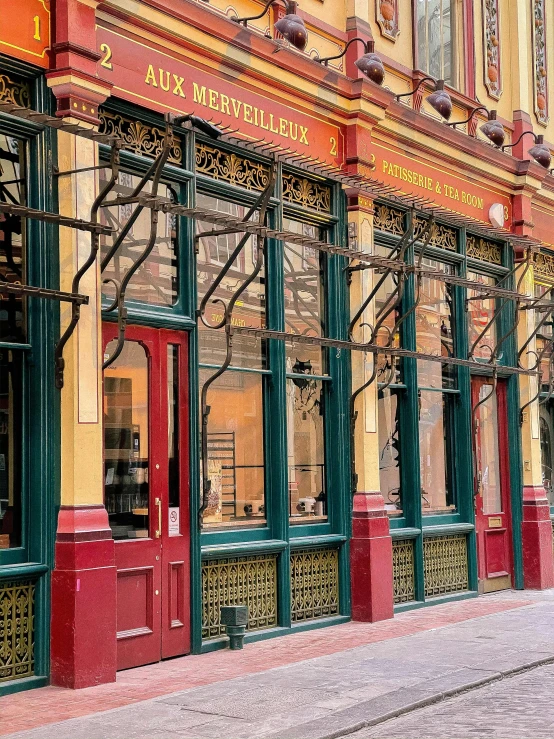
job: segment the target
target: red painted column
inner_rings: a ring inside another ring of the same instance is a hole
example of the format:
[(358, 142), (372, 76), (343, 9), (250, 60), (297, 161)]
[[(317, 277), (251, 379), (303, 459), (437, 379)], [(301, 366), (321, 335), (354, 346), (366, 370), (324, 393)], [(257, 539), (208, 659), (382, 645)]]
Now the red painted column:
[(351, 546), (351, 583), (352, 617), (354, 621), (371, 622), (392, 618), (394, 614), (392, 544), (389, 528), (389, 521), (385, 510), (383, 497), (380, 492), (356, 492), (353, 499), (353, 522)]
[(525, 486), (523, 490), (523, 505), (522, 538), (524, 578), (525, 588), (536, 589), (544, 589), (554, 587), (554, 563), (552, 525), (550, 517), (550, 507), (543, 487)]
[(116, 677), (116, 576), (114, 544), (106, 510), (103, 505), (70, 507), (62, 506), (59, 513), (55, 553), (55, 568), (52, 575), (51, 650), (51, 680), (53, 684), (70, 688), (82, 688), (108, 682), (114, 682)]

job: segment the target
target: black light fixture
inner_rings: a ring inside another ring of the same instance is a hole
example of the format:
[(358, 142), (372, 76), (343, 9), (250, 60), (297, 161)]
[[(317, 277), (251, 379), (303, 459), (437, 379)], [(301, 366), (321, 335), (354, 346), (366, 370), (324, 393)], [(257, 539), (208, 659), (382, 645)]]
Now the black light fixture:
[(503, 126), (497, 119), (497, 111), (495, 110), (490, 111), (484, 106), (478, 106), (471, 111), (469, 117), (462, 121), (451, 122), (446, 124), (455, 128), (458, 125), (469, 123), (476, 114), (480, 111), (487, 113), (488, 118), (487, 122), (480, 129), (483, 133), (493, 144), (499, 148), (503, 145), (505, 138), (505, 132)]
[(518, 144), (525, 135), (532, 135), (536, 144), (528, 152), (533, 159), (544, 168), (549, 169), (551, 161), (551, 153), (548, 147), (544, 143), (544, 135), (537, 135), (532, 131), (528, 130), (523, 132), (515, 142), (511, 144), (502, 146), (502, 151), (512, 148)]
[(196, 128), (211, 138), (217, 139), (222, 135), (222, 131), (214, 125), (202, 118), (192, 114), (189, 114), (180, 116), (173, 117), (171, 122), (175, 126), (182, 126), (185, 122), (190, 122), (192, 126)]
[[(297, 2), (290, 0), (286, 0), (286, 15), (275, 23), (275, 29), (293, 46), (302, 52), (305, 49), (308, 38), (308, 32), (302, 18), (296, 14)], [(265, 15), (275, 0), (268, 0), (262, 12), (255, 16), (240, 18), (236, 16), (230, 18), (235, 22), (247, 27), (248, 21), (260, 19)]]
[(358, 68), (364, 74), (373, 82), (378, 85), (382, 85), (385, 75), (385, 69), (381, 59), (374, 51), (374, 40), (365, 41), (357, 36), (356, 38), (350, 39), (341, 53), (335, 56), (323, 58), (316, 57), (314, 60), (327, 66), (329, 61), (343, 58), (351, 44), (358, 41), (364, 44), (365, 52), (355, 63)]
[(411, 92), (399, 94), (395, 96), (397, 101), (404, 97), (408, 97), (414, 95), (419, 89), (424, 82), (429, 81), (435, 83), (435, 90), (427, 97), (427, 101), (445, 120), (449, 119), (452, 112), (452, 101), (449, 94), (444, 88), (445, 83), (444, 80), (436, 80), (431, 77), (423, 77)]

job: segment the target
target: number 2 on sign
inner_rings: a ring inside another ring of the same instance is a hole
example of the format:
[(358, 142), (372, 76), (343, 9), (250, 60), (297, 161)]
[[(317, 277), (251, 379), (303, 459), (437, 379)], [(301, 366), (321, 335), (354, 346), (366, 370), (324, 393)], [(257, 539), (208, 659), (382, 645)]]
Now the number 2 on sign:
[(100, 63), (102, 67), (106, 68), (113, 71), (113, 64), (111, 63), (112, 53), (111, 49), (108, 44), (102, 43), (100, 46), (100, 50), (104, 55)]
[(330, 137), (330, 141), (331, 145), (330, 153), (333, 157), (337, 155), (337, 139), (334, 137)]
[(39, 16), (34, 16), (33, 20), (34, 22), (34, 26), (35, 32), (33, 38), (35, 40), (39, 41), (41, 40), (40, 31), (40, 20)]

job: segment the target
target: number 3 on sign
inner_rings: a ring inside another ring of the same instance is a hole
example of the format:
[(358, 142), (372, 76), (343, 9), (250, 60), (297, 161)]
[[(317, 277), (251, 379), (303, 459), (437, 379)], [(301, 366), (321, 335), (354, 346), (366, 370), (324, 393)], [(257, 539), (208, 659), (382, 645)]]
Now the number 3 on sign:
[(113, 70), (113, 64), (111, 63), (112, 53), (111, 49), (108, 44), (102, 43), (100, 46), (100, 50), (104, 55), (100, 63), (102, 67), (109, 69), (109, 70)]
[(330, 153), (333, 157), (337, 155), (337, 139), (334, 137), (330, 137), (330, 142), (331, 146)]

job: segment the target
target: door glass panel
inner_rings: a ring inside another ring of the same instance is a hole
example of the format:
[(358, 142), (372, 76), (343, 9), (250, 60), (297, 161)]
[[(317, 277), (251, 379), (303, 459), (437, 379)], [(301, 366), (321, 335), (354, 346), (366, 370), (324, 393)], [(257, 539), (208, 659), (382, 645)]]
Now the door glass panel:
[(540, 412), (540, 438), (541, 448), (542, 478), (544, 487), (547, 494), (550, 507), (554, 505), (553, 475), (552, 440), (552, 430), (553, 426), (552, 411), (552, 404), (548, 402), (548, 408), (542, 406)]
[[(158, 216), (157, 234), (151, 253), (131, 279), (126, 294), (128, 299), (159, 306), (172, 306), (178, 299), (178, 268), (176, 252), (178, 221), (177, 216), (159, 211)], [(104, 273), (103, 296), (110, 301), (115, 297), (114, 284), (105, 280), (121, 280), (148, 246), (151, 228), (151, 210), (145, 207), (132, 224), (127, 235), (108, 265)], [(102, 256), (106, 255), (115, 239), (134, 217), (137, 204), (124, 204), (101, 209), (102, 221), (116, 230), (114, 234), (100, 236)], [(117, 183), (109, 197), (129, 197), (142, 178), (126, 172), (121, 172)], [(176, 202), (177, 196), (174, 190), (161, 183), (157, 191), (160, 197)], [(100, 186), (104, 185), (110, 174), (110, 170), (101, 170)], [(151, 185), (150, 181), (144, 185), (142, 192), (149, 193)]]
[(477, 436), (476, 440), (477, 470), (480, 477), (480, 489), (482, 496), (484, 514), (499, 513), (503, 511), (500, 481), (498, 430), (497, 396), (492, 384), (482, 384), (479, 390), (479, 401), (486, 401), (477, 408)]
[[(105, 502), (114, 539), (126, 539), (147, 538), (149, 534), (149, 415), (148, 360), (145, 348), (138, 342), (126, 341), (119, 357), (104, 373), (104, 442)], [(107, 345), (106, 353), (110, 354), (115, 350), (116, 340)]]
[(21, 353), (3, 349), (0, 353), (0, 550), (21, 546), (22, 517), (21, 484), (22, 397), (23, 358)]
[[(204, 317), (210, 326), (219, 325), (225, 315), (223, 303), (227, 304), (232, 295), (255, 269), (259, 255), (257, 238), (251, 236), (233, 261), (229, 270), (212, 296)], [(199, 304), (243, 237), (243, 233), (207, 235), (198, 240), (197, 272), (198, 298)], [(264, 328), (266, 324), (265, 268), (263, 262), (259, 273), (240, 296), (233, 309), (232, 324), (238, 327)], [(254, 336), (235, 334), (233, 338), (233, 351), (232, 366), (261, 369), (265, 367), (266, 340), (257, 340)], [(225, 329), (211, 330), (199, 322), (199, 356), (202, 363), (220, 366), (226, 357)], [(197, 206), (224, 213), (239, 219), (245, 218), (248, 207), (198, 193)], [(208, 233), (223, 229), (206, 222), (196, 221), (197, 233)], [(258, 216), (255, 212), (249, 221), (256, 221)]]
[(287, 438), (288, 460), (289, 510), (291, 524), (318, 522), (327, 520), (327, 494), (325, 484), (325, 459), (323, 397), (324, 390), (322, 380), (295, 379), (287, 379)]
[(453, 440), (448, 437), (454, 432), (450, 420), (452, 413), (453, 396), (449, 394), (440, 392), (419, 390), (420, 414), (419, 431), (420, 449), (421, 497), (422, 515), (436, 515), (455, 512), (455, 508), (452, 483), (450, 471), (451, 459), (450, 451)]
[[(19, 217), (9, 214), (0, 213), (0, 280), (14, 284), (25, 283), (24, 265), (25, 245), (25, 221)], [(0, 202), (17, 205), (25, 205), (25, 150), (24, 143), (12, 137), (0, 133)], [(4, 341), (19, 342), (25, 341), (25, 301), (18, 295), (1, 295), (0, 300), (0, 339)]]
[(169, 535), (178, 535), (180, 531), (180, 453), (179, 442), (180, 434), (178, 404), (179, 390), (179, 346), (170, 344), (167, 347), (167, 382), (168, 404), (168, 460), (169, 466), (168, 470), (169, 500)]
[[(263, 376), (253, 373), (227, 370), (209, 387), (207, 400), (211, 410), (208, 419), (208, 471), (211, 482), (211, 490), (207, 508), (204, 512), (204, 528), (259, 526), (265, 524), (264, 443), (263, 406)], [(200, 369), (200, 388), (213, 373), (212, 369)]]

